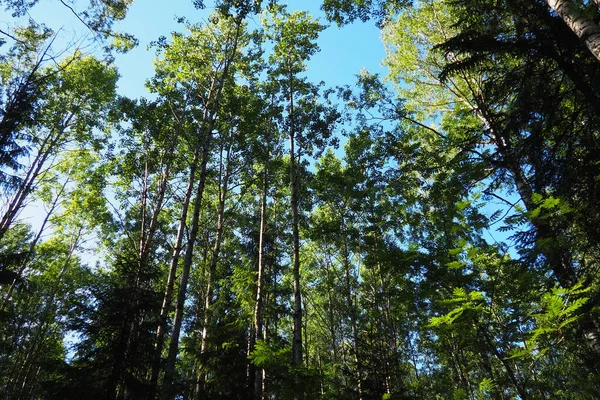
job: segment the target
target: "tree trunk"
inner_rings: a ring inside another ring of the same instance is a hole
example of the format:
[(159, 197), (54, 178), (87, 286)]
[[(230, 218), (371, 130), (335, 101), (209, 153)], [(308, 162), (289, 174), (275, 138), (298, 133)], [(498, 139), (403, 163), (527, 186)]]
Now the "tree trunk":
[(51, 154), (56, 148), (60, 140), (67, 129), (74, 115), (70, 114), (66, 119), (62, 127), (54, 131), (52, 131), (42, 140), (37, 153), (30, 166), (25, 177), (19, 185), (16, 192), (9, 203), (7, 209), (0, 220), (0, 240), (13, 223), (19, 213), (25, 205), (25, 201), (36, 185), (37, 180), (41, 173), (43, 168)]
[(548, 5), (554, 10), (585, 45), (598, 61), (600, 61), (600, 27), (592, 19), (587, 17), (580, 11), (578, 7), (569, 0), (547, 0)]
[[(293, 310), (293, 332), (292, 355), (292, 366), (297, 367), (302, 365), (303, 354), (302, 343), (302, 303), (300, 281), (300, 262), (299, 255), (300, 251), (299, 228), (298, 197), (298, 180), (296, 168), (295, 134), (294, 113), (294, 100), (292, 87), (290, 87), (289, 98), (289, 106), (290, 130), (289, 134), (290, 174), (291, 205), (292, 217), (293, 252), (292, 261), (294, 301)], [(304, 398), (299, 389), (299, 372), (295, 372), (295, 379), (298, 391), (297, 398)], [(292, 81), (290, 77), (290, 86)]]
[[(211, 310), (214, 291), (214, 283), (216, 275), (216, 269), (218, 262), (223, 236), (225, 212), (225, 203), (228, 192), (228, 184), (230, 168), (230, 150), (228, 148), (226, 158), (226, 165), (224, 173), (222, 176), (222, 187), (220, 191), (217, 221), (217, 227), (214, 245), (209, 266), (207, 288), (204, 307), (204, 318), (201, 339), (201, 354), (205, 353), (207, 349), (209, 332), (212, 321), (212, 314)], [(200, 398), (200, 395), (203, 391), (203, 387), (205, 382), (204, 373), (200, 370), (197, 378), (196, 387), (197, 398)]]
[(352, 347), (354, 359), (357, 370), (356, 382), (357, 386), (359, 400), (363, 400), (363, 394), (362, 381), (363, 373), (362, 362), (359, 355), (358, 321), (357, 310), (352, 291), (351, 277), (350, 252), (348, 246), (348, 236), (346, 232), (346, 227), (344, 218), (342, 215), (343, 238), (343, 257), (346, 293), (346, 301), (350, 309), (350, 317), (352, 340), (353, 342)]
[(163, 348), (167, 325), (167, 320), (170, 308), (174, 287), (175, 279), (185, 233), (187, 216), (190, 202), (192, 197), (198, 160), (199, 160), (199, 149), (196, 149), (192, 162), (190, 166), (189, 179), (183, 203), (176, 240), (171, 259), (168, 278), (158, 323), (156, 338), (156, 347), (153, 361), (150, 384), (152, 389), (156, 390), (160, 369)]
[[(165, 364), (165, 371), (161, 396), (163, 400), (170, 400), (174, 398), (173, 387), (174, 371), (183, 314), (183, 310), (193, 255), (193, 249), (198, 231), (198, 223), (201, 198), (203, 194), (206, 176), (206, 170), (210, 149), (212, 133), (216, 122), (216, 115), (225, 81), (229, 74), (230, 67), (236, 55), (243, 20), (237, 18), (235, 35), (232, 41), (231, 53), (227, 55), (220, 75), (213, 77), (205, 104), (205, 108), (202, 119), (201, 135), (204, 139), (203, 150), (199, 180), (194, 207), (190, 237), (187, 245), (177, 302), (176, 311), (168, 354)], [(165, 308), (169, 308), (169, 301)], [(197, 146), (196, 151), (200, 150)]]
[(81, 226), (75, 235), (69, 248), (66, 259), (62, 265), (55, 283), (50, 292), (49, 300), (45, 303), (39, 319), (39, 323), (32, 335), (31, 345), (26, 349), (27, 353), (25, 359), (22, 363), (19, 371), (13, 382), (13, 390), (15, 394), (19, 393), (23, 393), (32, 377), (30, 376), (31, 372), (39, 361), (40, 353), (44, 348), (44, 343), (51, 324), (51, 318), (56, 310), (55, 298), (66, 272), (69, 267), (82, 234), (82, 228)]
[[(526, 176), (518, 159), (515, 158), (515, 153), (510, 142), (510, 133), (503, 132), (496, 126), (493, 115), (484, 99), (471, 86), (471, 93), (475, 104), (471, 104), (469, 100), (465, 99), (471, 108), (490, 132), (495, 146), (503, 161), (502, 165), (511, 175), (520, 198), (523, 202), (527, 211), (533, 211), (536, 207), (533, 201), (533, 191), (531, 185)], [(562, 246), (547, 246), (541, 251), (553, 273), (554, 277), (563, 288), (571, 288), (577, 281), (575, 267), (567, 249)], [(579, 323), (584, 339), (597, 358), (600, 354), (600, 331), (589, 311)], [(547, 220), (541, 218), (529, 219), (535, 230), (537, 242), (543, 239), (558, 243), (557, 234)], [(558, 4), (571, 3), (567, 1), (556, 0)]]
[[(263, 178), (263, 182), (261, 198), (260, 223), (259, 233), (258, 254), (257, 281), (256, 301), (255, 305), (248, 353), (251, 354), (254, 349), (257, 340), (262, 337), (263, 331), (262, 311), (263, 307), (263, 288), (265, 269), (265, 259), (264, 254), (267, 208), (268, 174), (267, 160), (264, 165)], [(263, 368), (257, 368), (250, 364), (250, 370), (249, 377), (252, 378), (251, 386), (253, 386), (254, 400), (262, 400), (263, 396)]]
[(334, 312), (335, 308), (333, 300), (333, 289), (332, 281), (335, 281), (335, 275), (331, 267), (331, 261), (330, 259), (323, 262), (326, 273), (327, 290), (328, 320), (329, 328), (332, 363), (335, 366), (339, 365), (337, 332), (339, 331)]
[(520, 383), (516, 373), (511, 366), (509, 362), (509, 357), (505, 353), (500, 351), (497, 343), (493, 343), (493, 339), (491, 338), (487, 327), (483, 325), (478, 325), (478, 330), (485, 340), (487, 346), (503, 365), (508, 375), (510, 380), (519, 394), (520, 398), (524, 400), (528, 399), (529, 395), (524, 386)]
[[(139, 255), (139, 269), (138, 273), (141, 273), (146, 267), (158, 222), (158, 218), (162, 208), (166, 190), (170, 175), (174, 152), (177, 144), (178, 136), (176, 135), (166, 151), (167, 162), (161, 175), (156, 201), (149, 212), (148, 198), (149, 182), (149, 160), (148, 151), (146, 151), (143, 188), (142, 192), (140, 208), (141, 219), (140, 228)], [(150, 222), (147, 221), (150, 214)]]
[(181, 279), (179, 288), (171, 338), (167, 359), (165, 363), (165, 373), (163, 382), (162, 395), (162, 400), (172, 400), (176, 394), (173, 391), (173, 382), (175, 370), (175, 364), (179, 347), (179, 341), (183, 319), (183, 313), (187, 292), (187, 287), (193, 259), (194, 248), (199, 228), (199, 219), (203, 194), (206, 180), (206, 173), (209, 154), (210, 139), (209, 141), (210, 130), (206, 132), (207, 136), (203, 151), (200, 169), (200, 175), (193, 207), (193, 211), (190, 232), (183, 263)]
[(70, 176), (67, 176), (60, 189), (53, 201), (50, 208), (44, 218), (36, 236), (29, 246), (29, 250), (25, 260), (22, 261), (21, 266), (17, 272), (17, 277), (14, 279), (9, 287), (0, 307), (0, 311), (5, 310), (12, 296), (15, 287), (18, 281), (22, 276), (34, 255), (35, 249), (43, 233), (50, 218), (58, 207), (58, 203), (62, 196), (70, 180)]
[[(40, 84), (47, 76), (37, 76), (38, 72), (41, 68), (51, 46), (49, 44), (45, 49), (42, 54), (38, 56), (36, 62), (20, 85), (13, 92), (7, 91), (5, 94), (5, 100), (3, 106), (3, 111), (0, 121), (0, 143), (2, 143), (2, 148), (0, 148), (0, 159), (2, 159), (2, 167), (6, 167), (15, 170), (20, 167), (16, 158), (27, 154), (24, 146), (19, 145), (16, 139), (18, 130), (23, 127), (31, 123), (31, 115), (34, 110), (34, 105), (39, 95), (39, 90), (35, 87)], [(11, 188), (20, 184), (19, 179), (14, 177), (9, 177), (8, 174), (0, 170), (0, 186)], [(7, 231), (2, 229), (3, 224), (0, 224), (0, 240)]]

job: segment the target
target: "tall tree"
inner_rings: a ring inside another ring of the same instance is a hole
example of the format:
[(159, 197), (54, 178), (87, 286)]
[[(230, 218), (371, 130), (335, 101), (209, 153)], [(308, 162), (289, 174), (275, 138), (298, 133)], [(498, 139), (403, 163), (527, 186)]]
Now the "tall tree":
[[(563, 218), (574, 218), (587, 201), (574, 194), (584, 187), (586, 192), (594, 192), (597, 186), (585, 178), (579, 180), (571, 174), (579, 165), (574, 155), (588, 152), (574, 143), (587, 142), (588, 128), (594, 131), (598, 93), (590, 83), (597, 73), (596, 62), (585, 54), (586, 48), (570, 46), (572, 34), (556, 17), (548, 15), (545, 7), (537, 3), (523, 4), (519, 7), (507, 4), (501, 8), (486, 9), (480, 14), (466, 18), (467, 12), (463, 6), (439, 3), (425, 5), (403, 15), (395, 29), (391, 24), (388, 38), (393, 47), (390, 62), (398, 79), (406, 78), (408, 91), (414, 94), (426, 87), (430, 96), (411, 97), (410, 106), (419, 116), (441, 122), (439, 126), (421, 124), (427, 131), (440, 137), (462, 154), (471, 155), (463, 162), (478, 173), (464, 181), (467, 185), (485, 182), (484, 195), (502, 201), (507, 214), (520, 200), (526, 209), (506, 220), (509, 229), (519, 229), (515, 223), (529, 222), (533, 230), (517, 234), (524, 262), (535, 271), (542, 266), (551, 271), (556, 282), (567, 289), (574, 287), (580, 279), (591, 283), (586, 271), (587, 257), (597, 252), (592, 244), (576, 233), (581, 228), (571, 229)], [(592, 350), (596, 349), (595, 316), (586, 313), (586, 307), (578, 307), (576, 312), (581, 315), (580, 334), (589, 340)], [(580, 129), (568, 128), (573, 103), (578, 116), (590, 122)], [(518, 199), (511, 199), (510, 194), (515, 193)], [(512, 15), (510, 21), (501, 15)], [(402, 49), (402, 58), (395, 56)]]
[[(103, 129), (109, 122), (109, 110), (115, 97), (117, 74), (115, 69), (92, 57), (85, 57), (78, 54), (58, 65), (53, 71), (43, 72), (47, 78), (42, 92), (44, 99), (38, 101), (39, 110), (33, 121), (20, 132), (36, 144), (32, 146), (33, 154), (23, 174), (18, 174), (18, 183), (12, 189), (5, 192), (5, 206), (0, 217), (0, 239), (15, 221), (17, 216), (28, 203), (32, 193), (40, 184), (44, 173), (55, 166), (61, 159), (61, 152), (65, 152), (75, 145), (85, 148), (97, 147), (105, 138), (102, 133), (94, 132), (94, 129)], [(4, 301), (9, 301), (10, 290)]]
[[(190, 26), (191, 35), (187, 37), (175, 35), (173, 43), (163, 45), (164, 60), (159, 70), (159, 80), (165, 75), (167, 84), (174, 88), (181, 86), (186, 90), (192, 91), (196, 108), (193, 116), (197, 122), (198, 135), (189, 139), (193, 153), (189, 174), (189, 179), (180, 224), (177, 241), (172, 258), (170, 276), (174, 278), (180, 254), (187, 217), (187, 209), (193, 197), (191, 228), (183, 262), (181, 281), (179, 287), (175, 317), (167, 359), (165, 365), (165, 375), (163, 379), (162, 398), (169, 399), (175, 395), (172, 388), (177, 354), (179, 349), (179, 341), (188, 281), (193, 260), (194, 248), (197, 239), (202, 198), (206, 181), (207, 167), (212, 148), (212, 137), (219, 109), (224, 86), (231, 81), (236, 69), (235, 63), (241, 50), (246, 44), (243, 19), (240, 15), (235, 17), (216, 13), (207, 26)], [(163, 311), (170, 302), (172, 283), (169, 282), (165, 296)], [(189, 72), (189, 76), (184, 77), (177, 71), (182, 67), (176, 64), (182, 61), (187, 64), (183, 69)], [(197, 53), (197, 59), (181, 58), (177, 55)]]
[(302, 339), (302, 304), (300, 274), (300, 226), (299, 197), (300, 183), (297, 164), (302, 162), (303, 156), (310, 153), (314, 145), (321, 149), (331, 133), (331, 124), (335, 122), (337, 115), (318, 103), (313, 107), (313, 100), (317, 100), (318, 89), (299, 76), (306, 68), (306, 62), (318, 49), (315, 41), (324, 27), (317, 21), (312, 20), (306, 12), (288, 13), (284, 7), (272, 6), (269, 11), (268, 19), (264, 20), (267, 36), (273, 43), (273, 51), (269, 58), (271, 67), (268, 72), (270, 78), (279, 82), (281, 101), (285, 108), (282, 117), (282, 128), (287, 131), (289, 140), (289, 156), (290, 200), (292, 232), (292, 270), (294, 286), (292, 354), (292, 365), (297, 368), (303, 364)]

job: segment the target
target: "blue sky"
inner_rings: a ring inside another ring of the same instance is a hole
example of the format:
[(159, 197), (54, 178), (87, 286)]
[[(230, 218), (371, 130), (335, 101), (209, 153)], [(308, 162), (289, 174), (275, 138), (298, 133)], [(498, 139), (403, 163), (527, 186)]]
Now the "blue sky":
[[(169, 37), (172, 31), (182, 29), (182, 25), (176, 22), (176, 16), (184, 16), (191, 22), (204, 22), (214, 8), (212, 0), (206, 0), (207, 9), (197, 11), (192, 4), (192, 0), (173, 0), (169, 1), (149, 0), (137, 0), (132, 5), (126, 18), (116, 25), (117, 29), (134, 35), (139, 41), (139, 46), (126, 54), (117, 56), (115, 61), (120, 73), (119, 90), (120, 94), (135, 98), (149, 95), (144, 87), (145, 83), (153, 74), (154, 49), (148, 49), (148, 44), (162, 36)], [(373, 23), (354, 23), (341, 28), (334, 25), (322, 32), (319, 41), (321, 51), (313, 56), (308, 65), (307, 77), (314, 82), (324, 81), (328, 87), (354, 83), (356, 74), (362, 69), (385, 75), (386, 71), (381, 65), (385, 52), (380, 37), (380, 32)], [(85, 43), (90, 34), (59, 0), (42, 0), (32, 9), (30, 16), (39, 23), (45, 23), (59, 33), (59, 38), (56, 42), (57, 52), (64, 49), (66, 44), (74, 38), (81, 43)], [(324, 16), (320, 9), (321, 0), (293, 0), (287, 2), (290, 10), (306, 10), (326, 24)], [(7, 31), (10, 26), (14, 26), (16, 21), (4, 11), (0, 9), (0, 29)], [(38, 215), (29, 209), (21, 215), (35, 226)], [(496, 239), (505, 240), (507, 235), (494, 232)], [(249, 23), (251, 28), (258, 25), (258, 17)], [(80, 0), (81, 5), (88, 0)], [(342, 155), (338, 149), (338, 156)]]
[[(162, 36), (169, 37), (171, 32), (175, 30), (180, 31), (184, 27), (176, 22), (176, 16), (184, 16), (192, 23), (205, 21), (214, 7), (214, 1), (206, 0), (206, 9), (198, 10), (193, 7), (192, 0), (174, 0), (170, 1), (148, 0), (136, 0), (132, 5), (126, 18), (115, 26), (116, 29), (132, 34), (139, 40), (139, 46), (126, 54), (116, 56), (115, 62), (121, 76), (119, 83), (119, 94), (135, 98), (150, 96), (144, 86), (147, 79), (151, 78), (154, 72), (153, 61), (155, 54), (154, 49), (148, 49), (148, 44)], [(380, 32), (373, 23), (355, 23), (341, 28), (331, 25), (322, 33), (318, 41), (321, 51), (314, 55), (308, 64), (307, 77), (314, 82), (324, 81), (328, 87), (355, 83), (355, 74), (364, 68), (371, 72), (385, 74), (385, 70), (380, 65), (385, 53), (380, 37)], [(58, 33), (54, 45), (54, 54), (59, 57), (72, 53), (75, 45), (83, 45), (86, 52), (100, 51), (100, 45), (90, 45), (91, 34), (59, 0), (41, 0), (25, 18), (18, 21), (0, 8), (0, 29), (9, 32), (11, 27), (26, 23), (28, 17), (39, 23), (44, 23)], [(321, 0), (294, 0), (287, 2), (289, 10), (306, 10), (326, 24), (324, 16), (320, 9)], [(21, 213), (21, 218), (32, 224), (35, 229), (41, 219), (39, 206), (33, 204)], [(254, 21), (250, 21), (250, 28), (258, 26), (259, 17), (254, 17)], [(76, 4), (85, 5), (89, 0), (79, 0)]]
[[(153, 75), (154, 50), (147, 48), (150, 43), (162, 36), (169, 37), (172, 31), (182, 31), (182, 26), (175, 21), (176, 16), (184, 16), (192, 23), (205, 21), (214, 7), (214, 1), (206, 0), (206, 10), (195, 10), (191, 0), (174, 0), (170, 1), (150, 0), (137, 0), (132, 4), (126, 18), (115, 26), (118, 30), (133, 34), (139, 41), (139, 46), (126, 54), (117, 56), (115, 62), (120, 72), (119, 93), (133, 98), (147, 95), (144, 85), (145, 81)], [(373, 23), (356, 23), (340, 28), (332, 24), (322, 33), (318, 42), (321, 49), (308, 64), (308, 78), (314, 82), (324, 81), (330, 87), (346, 84), (352, 84), (355, 80), (354, 76), (363, 68), (375, 73), (385, 74), (385, 70), (380, 64), (385, 54), (384, 47), (380, 39), (380, 32)], [(64, 49), (66, 43), (76, 38), (80, 42), (86, 43), (85, 37), (91, 35), (86, 29), (59, 0), (42, 0), (31, 11), (29, 16), (39, 23), (44, 23), (59, 33), (59, 39), (56, 43), (57, 53)], [(292, 0), (287, 2), (282, 0), (282, 4), (288, 3), (288, 10), (307, 10), (314, 16), (320, 18), (322, 23), (327, 23), (320, 8), (321, 0)], [(14, 18), (0, 9), (0, 29), (5, 30), (15, 25)], [(249, 23), (251, 28), (258, 25), (258, 17)], [(79, 4), (86, 4), (87, 0), (79, 0)], [(87, 47), (88, 52), (94, 50)]]
[[(118, 25), (118, 29), (132, 34), (138, 38), (140, 45), (131, 52), (117, 57), (116, 62), (122, 77), (119, 85), (121, 94), (133, 97), (137, 97), (145, 93), (144, 81), (153, 75), (153, 65), (154, 51), (147, 49), (148, 44), (162, 35), (169, 37), (172, 31), (179, 30), (183, 27), (175, 22), (175, 16), (184, 16), (191, 22), (204, 22), (213, 9), (212, 2), (207, 1), (207, 9), (197, 11), (193, 6), (191, 0), (178, 0), (166, 3), (158, 0), (135, 1), (129, 11), (127, 18)], [(380, 33), (373, 23), (355, 23), (342, 28), (332, 25), (322, 33), (319, 42), (321, 51), (314, 55), (308, 66), (308, 78), (314, 82), (325, 81), (327, 86), (333, 86), (354, 83), (354, 75), (364, 68), (372, 72), (386, 73), (380, 64), (384, 56), (384, 47), (380, 39)], [(321, 2), (313, 0), (303, 1), (288, 1), (289, 10), (306, 10), (326, 23), (323, 13), (319, 9)], [(251, 28), (258, 24), (258, 17), (249, 23)]]

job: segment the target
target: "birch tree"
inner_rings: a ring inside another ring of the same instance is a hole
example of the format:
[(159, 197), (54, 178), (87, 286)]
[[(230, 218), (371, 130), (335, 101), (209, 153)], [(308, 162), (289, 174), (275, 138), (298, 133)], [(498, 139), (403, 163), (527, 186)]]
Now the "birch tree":
[(591, 10), (585, 10), (586, 7), (582, 4), (578, 4), (568, 0), (548, 0), (547, 2), (551, 9), (556, 12), (573, 32), (585, 45), (595, 58), (600, 62), (600, 27), (592, 16), (595, 10), (598, 5), (593, 2)]

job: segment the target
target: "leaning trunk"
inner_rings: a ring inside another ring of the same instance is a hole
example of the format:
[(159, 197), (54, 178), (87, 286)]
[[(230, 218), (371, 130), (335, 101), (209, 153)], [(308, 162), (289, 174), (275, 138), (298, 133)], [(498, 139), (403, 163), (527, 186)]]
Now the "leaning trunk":
[(600, 61), (600, 28), (594, 20), (584, 15), (577, 6), (568, 0), (547, 0), (548, 5), (558, 14), (567, 25), (584, 43), (597, 60)]
[(18, 281), (23, 275), (30, 262), (34, 256), (35, 249), (40, 240), (43, 233), (50, 218), (54, 213), (65, 190), (67, 185), (70, 181), (70, 176), (68, 175), (57, 194), (44, 218), (36, 236), (29, 246), (29, 250), (26, 257), (22, 262), (20, 267), (17, 272), (17, 276), (13, 280), (10, 285), (0, 307), (0, 312), (5, 310), (11, 298), (16, 285)]
[(51, 131), (41, 142), (38, 152), (32, 162), (25, 176), (19, 186), (15, 194), (11, 199), (6, 210), (0, 219), (0, 240), (11, 226), (19, 213), (26, 206), (26, 200), (35, 187), (38, 180), (47, 161), (56, 149), (60, 140), (65, 133), (74, 115), (70, 114), (66, 119), (62, 127), (55, 131)]
[[(553, 245), (544, 247), (541, 251), (559, 284), (564, 288), (568, 289), (577, 283), (575, 267), (568, 248), (559, 245), (559, 233), (554, 230), (548, 220), (541, 218), (529, 219), (535, 230), (536, 238), (538, 242), (542, 240), (551, 241)], [(503, 157), (505, 167), (512, 176), (518, 193), (525, 206), (526, 210), (531, 212), (537, 207), (533, 200), (533, 190), (519, 162), (515, 157), (508, 137), (502, 134), (500, 129), (496, 129), (486, 105), (483, 101), (478, 101), (478, 107), (476, 111), (493, 135), (498, 151)], [(600, 355), (600, 330), (594, 317), (589, 313), (583, 314), (579, 324), (585, 341), (596, 356)]]

